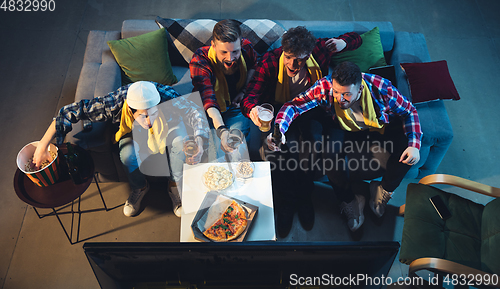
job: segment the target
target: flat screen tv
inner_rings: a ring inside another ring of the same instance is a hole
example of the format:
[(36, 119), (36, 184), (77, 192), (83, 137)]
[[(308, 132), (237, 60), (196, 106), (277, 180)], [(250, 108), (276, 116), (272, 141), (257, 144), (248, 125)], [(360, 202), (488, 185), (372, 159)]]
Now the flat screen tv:
[(104, 289), (127, 288), (145, 289), (176, 288), (305, 288), (381, 288), (387, 281), (387, 275), (399, 249), (399, 242), (308, 242), (302, 243), (272, 242), (216, 243), (128, 243), (112, 242), (110, 243), (85, 243), (83, 248), (100, 286)]

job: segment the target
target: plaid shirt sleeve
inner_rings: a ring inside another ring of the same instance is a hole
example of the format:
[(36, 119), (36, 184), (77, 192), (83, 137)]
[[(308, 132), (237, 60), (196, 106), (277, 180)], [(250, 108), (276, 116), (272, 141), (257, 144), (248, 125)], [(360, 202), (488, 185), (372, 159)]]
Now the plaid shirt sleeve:
[(276, 123), (280, 124), (280, 131), (284, 133), (286, 132), (293, 121), (300, 115), (316, 107), (321, 106), (327, 110), (331, 109), (329, 103), (329, 99), (331, 87), (331, 82), (327, 76), (318, 81), (306, 91), (298, 95), (293, 99), (283, 104), (277, 115), (275, 122)]
[(209, 46), (199, 48), (195, 53), (189, 65), (192, 81), (193, 87), (193, 91), (199, 91), (202, 99), (203, 104), (205, 111), (212, 107), (214, 107), (220, 110), (220, 108), (217, 102), (214, 89), (215, 79), (215, 74), (212, 70), (211, 64), (208, 58), (208, 54)]
[[(213, 71), (211, 62), (208, 57), (208, 51), (210, 46), (200, 47), (195, 53), (189, 65), (193, 87), (193, 91), (199, 91), (202, 99), (205, 111), (212, 107), (214, 107), (220, 110), (215, 94), (214, 86), (216, 81), (215, 73)], [(242, 38), (242, 54), (245, 59), (247, 66), (247, 70), (253, 69), (255, 67), (257, 60), (257, 54), (249, 40)]]
[[(119, 123), (121, 120), (121, 112), (130, 85), (119, 87), (116, 91), (110, 93), (105, 96), (101, 96), (88, 100), (84, 100), (67, 105), (61, 108), (56, 118), (56, 141), (59, 145), (63, 143), (65, 137), (72, 129), (72, 124), (82, 120), (88, 120), (92, 122), (101, 122), (109, 120), (113, 123)], [(174, 106), (182, 111), (188, 120), (189, 124), (195, 130), (195, 135), (199, 135), (208, 138), (209, 130), (207, 121), (204, 115), (196, 104), (183, 98), (180, 98), (178, 93), (171, 87), (153, 82), (159, 92), (162, 102), (176, 99)]]
[(121, 117), (121, 110), (130, 84), (119, 88), (115, 91), (103, 96), (96, 97), (90, 100), (86, 99), (62, 107), (56, 117), (56, 142), (58, 145), (62, 144), (67, 133), (69, 133), (72, 129), (72, 124), (82, 120), (88, 120), (92, 122), (101, 122), (110, 120), (114, 123), (119, 122)]
[(276, 84), (278, 75), (279, 55), (281, 55), (282, 50), (279, 48), (272, 51), (270, 51), (264, 54), (260, 62), (256, 65), (253, 77), (247, 86), (246, 93), (242, 102), (242, 107), (241, 107), (243, 115), (249, 117), (249, 114), (252, 108), (261, 103), (269, 102), (273, 102), (274, 92), (276, 88)]
[(196, 104), (190, 100), (186, 99), (184, 96), (180, 96), (172, 87), (156, 83), (155, 84), (159, 92), (162, 99), (162, 102), (167, 101), (172, 101), (172, 105), (183, 118), (185, 117), (189, 126), (193, 128), (194, 134), (196, 136), (200, 136), (208, 139), (210, 130), (206, 116), (201, 107)]
[(417, 111), (413, 104), (396, 89), (389, 80), (383, 78), (377, 75), (369, 74), (363, 74), (363, 77), (367, 83), (372, 84), (370, 89), (375, 100), (381, 111), (381, 119), (388, 124), (390, 115), (395, 115), (401, 117), (403, 120), (403, 128), (405, 133), (408, 138), (408, 146), (420, 149), (421, 145), (421, 139), (423, 134), (421, 128)]
[(324, 76), (328, 75), (328, 69), (331, 59), (331, 57), (335, 54), (341, 53), (345, 51), (351, 51), (356, 49), (360, 47), (362, 43), (362, 39), (359, 34), (354, 32), (350, 32), (334, 38), (344, 40), (346, 43), (346, 47), (342, 51), (338, 52), (333, 52), (328, 49), (325, 42), (331, 38), (321, 38), (317, 39), (316, 45), (313, 51), (313, 55), (318, 64), (319, 65)]

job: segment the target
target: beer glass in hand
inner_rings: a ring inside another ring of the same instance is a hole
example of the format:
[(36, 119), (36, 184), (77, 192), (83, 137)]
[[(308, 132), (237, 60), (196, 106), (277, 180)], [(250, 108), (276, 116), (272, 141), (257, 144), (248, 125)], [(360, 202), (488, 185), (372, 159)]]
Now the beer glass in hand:
[(185, 153), (186, 159), (186, 164), (191, 165), (196, 164), (196, 163), (193, 157), (195, 155), (199, 152), (199, 147), (195, 139), (195, 136), (191, 135), (189, 135), (183, 138), (183, 152)]
[(274, 108), (271, 104), (267, 103), (261, 104), (263, 105), (258, 106), (258, 115), (261, 126), (258, 128), (263, 132), (267, 132), (270, 130), (271, 126), (270, 124), (274, 116)]
[(221, 142), (221, 148), (226, 154), (226, 160), (229, 162), (234, 162), (239, 161), (240, 157), (241, 159), (241, 154), (239, 150), (240, 149), (240, 145), (243, 144), (244, 136), (244, 134), (238, 129), (231, 129), (229, 132), (227, 142), (227, 147), (225, 148), (223, 147)]

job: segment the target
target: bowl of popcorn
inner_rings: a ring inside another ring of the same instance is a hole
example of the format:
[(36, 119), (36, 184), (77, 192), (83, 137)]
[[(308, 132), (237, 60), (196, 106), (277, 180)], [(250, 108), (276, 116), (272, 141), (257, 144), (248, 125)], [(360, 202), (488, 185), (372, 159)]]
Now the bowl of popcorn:
[(243, 160), (239, 162), (238, 162), (236, 166), (235, 173), (237, 177), (238, 178), (247, 179), (252, 177), (255, 169), (255, 167), (254, 163), (248, 160)]
[(209, 190), (214, 191), (220, 191), (224, 190), (232, 185), (234, 181), (234, 177), (232, 173), (222, 165), (213, 165), (208, 168), (208, 170), (203, 174), (202, 179), (203, 183)]
[(36, 167), (33, 161), (33, 156), (36, 149), (40, 141), (34, 141), (24, 146), (19, 152), (16, 159), (17, 165), (20, 170), (32, 181), (37, 185), (41, 187), (46, 187), (55, 183), (56, 183), (59, 178), (59, 167), (58, 148), (53, 144), (49, 144), (48, 151), (51, 157), (51, 160), (47, 160), (41, 163), (40, 167)]

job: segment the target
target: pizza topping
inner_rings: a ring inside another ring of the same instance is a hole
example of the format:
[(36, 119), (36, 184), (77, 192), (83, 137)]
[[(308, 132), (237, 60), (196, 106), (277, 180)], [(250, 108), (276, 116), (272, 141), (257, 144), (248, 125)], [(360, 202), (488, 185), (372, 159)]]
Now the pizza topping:
[(228, 241), (237, 238), (245, 229), (247, 224), (246, 215), (243, 209), (234, 201), (229, 205), (220, 218), (209, 228), (203, 232), (204, 235), (213, 240), (218, 241)]

